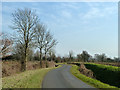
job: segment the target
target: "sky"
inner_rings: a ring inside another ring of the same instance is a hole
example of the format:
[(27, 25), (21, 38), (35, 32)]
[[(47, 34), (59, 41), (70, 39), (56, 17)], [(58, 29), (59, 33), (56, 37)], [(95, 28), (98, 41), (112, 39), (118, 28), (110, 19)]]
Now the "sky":
[(29, 8), (33, 10), (36, 10), (36, 13), (39, 17), (41, 21), (42, 22), (47, 25), (47, 26), (51, 32), (54, 36), (55, 39), (57, 39), (58, 43), (55, 48), (56, 54), (61, 56), (65, 56), (68, 55), (69, 51), (73, 51), (74, 55), (79, 54), (84, 50), (86, 51), (93, 56), (95, 54), (100, 54), (104, 53), (109, 57), (117, 57), (118, 55), (118, 3), (116, 2), (68, 2), (3, 2), (2, 5), (2, 30), (8, 33), (12, 33), (14, 31), (12, 30), (8, 27), (12, 25), (12, 18), (11, 13), (13, 13), (16, 9), (20, 8), (21, 9), (25, 8)]

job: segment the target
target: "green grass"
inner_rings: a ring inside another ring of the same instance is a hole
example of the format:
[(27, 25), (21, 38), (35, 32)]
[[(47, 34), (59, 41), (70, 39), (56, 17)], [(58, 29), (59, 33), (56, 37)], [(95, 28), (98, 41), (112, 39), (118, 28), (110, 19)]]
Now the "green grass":
[(79, 67), (75, 65), (72, 65), (72, 66), (71, 70), (70, 70), (72, 74), (84, 82), (85, 82), (90, 85), (97, 88), (103, 88), (101, 89), (108, 88), (108, 89), (111, 88), (116, 89), (114, 88), (118, 89), (120, 89), (114, 86), (111, 86), (107, 84), (101, 82), (95, 79), (90, 78), (80, 73), (78, 69), (79, 69)]
[(94, 75), (98, 81), (99, 79), (100, 81), (108, 84), (112, 86), (115, 86), (120, 88), (120, 68), (115, 66), (111, 66), (99, 64), (90, 63), (87, 63), (85, 64), (86, 68), (87, 68), (93, 71)]
[[(15, 74), (14, 76), (10, 76), (2, 78), (2, 88), (41, 88), (42, 84), (42, 81), (44, 77), (47, 72), (53, 69), (56, 69), (54, 68), (42, 68), (44, 69), (39, 69), (26, 71), (19, 74)], [(57, 68), (60, 67), (59, 65)]]

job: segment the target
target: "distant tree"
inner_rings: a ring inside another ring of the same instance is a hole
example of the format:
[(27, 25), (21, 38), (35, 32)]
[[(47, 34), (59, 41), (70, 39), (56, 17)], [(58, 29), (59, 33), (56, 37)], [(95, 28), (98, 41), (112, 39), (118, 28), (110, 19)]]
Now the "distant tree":
[(100, 59), (99, 54), (95, 54), (94, 57), (96, 61), (97, 61), (101, 60), (99, 59), (99, 57)]
[(73, 51), (69, 51), (69, 58), (70, 62), (73, 61)]
[(55, 61), (56, 57), (55, 52), (53, 49), (50, 49), (48, 55), (49, 53), (50, 61), (52, 60)]
[(120, 62), (120, 59), (116, 57), (115, 56), (113, 60), (116, 62)]
[(34, 57), (34, 54), (33, 49), (29, 49), (28, 53), (29, 51), (28, 55), (28, 59), (29, 61), (33, 61)]
[(93, 62), (94, 62), (94, 58), (90, 55), (88, 61)]
[(62, 57), (63, 62), (67, 62), (64, 56), (63, 59)]
[(97, 61), (101, 61), (102, 62), (108, 60), (106, 59), (107, 57), (104, 53), (102, 54), (98, 55), (100, 54), (95, 54), (95, 58)]
[(110, 58), (106, 58), (106, 62), (114, 62), (114, 60)]
[(28, 51), (31, 46), (32, 44), (33, 46), (33, 40), (35, 36), (35, 32), (36, 26), (39, 21), (39, 19), (34, 10), (33, 12), (31, 9), (24, 8), (26, 9), (18, 9), (13, 13), (12, 14), (13, 20), (13, 24), (12, 29), (17, 30), (18, 34), (17, 33), (18, 37), (16, 37), (17, 41), (18, 43), (19, 41), (19, 44), (23, 45), (22, 49), (24, 50), (24, 57), (23, 55), (24, 59), (22, 60), (21, 61), (21, 67), (22, 65), (21, 70), (24, 71), (25, 71), (27, 66), (26, 67), (26, 63), (28, 59)]
[(101, 56), (101, 58), (102, 62), (107, 60), (107, 56), (103, 53)]
[(15, 59), (18, 60), (23, 60), (25, 58), (24, 55), (25, 54), (24, 47), (26, 45), (19, 44), (21, 43), (16, 43), (13, 48), (13, 49), (12, 53)]
[(69, 55), (65, 55), (65, 56), (61, 58), (63, 62), (68, 62), (66, 63), (70, 62), (70, 60), (68, 56)]
[(77, 54), (77, 59), (78, 61), (82, 61), (82, 59), (81, 54)]
[[(21, 43), (16, 43), (13, 48), (12, 53), (13, 56), (15, 60), (20, 60), (20, 61), (24, 59), (25, 58), (24, 55), (25, 54), (24, 47), (26, 45), (19, 44)], [(28, 59), (29, 60), (33, 60), (33, 52), (32, 48), (28, 48), (28, 57), (27, 55)]]
[(39, 55), (40, 57), (39, 53), (40, 54), (38, 50), (34, 53), (34, 60), (35, 60), (39, 61)]
[(61, 59), (62, 61), (61, 56), (57, 56), (55, 62), (57, 63), (61, 63)]
[(88, 62), (90, 56), (87, 51), (83, 51), (81, 55), (81, 57), (84, 62)]

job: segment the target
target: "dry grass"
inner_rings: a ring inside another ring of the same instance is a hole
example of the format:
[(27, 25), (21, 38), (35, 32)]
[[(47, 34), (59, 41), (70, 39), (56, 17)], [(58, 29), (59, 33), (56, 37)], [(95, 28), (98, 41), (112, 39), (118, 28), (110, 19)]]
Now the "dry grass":
[[(21, 65), (19, 61), (2, 61), (2, 77), (10, 76), (21, 72)], [(27, 64), (27, 70), (33, 70), (41, 68), (40, 67), (40, 62), (38, 61), (28, 61)], [(48, 62), (48, 67), (54, 67), (55, 63), (52, 61), (50, 62)], [(42, 67), (45, 68), (46, 68), (46, 66), (45, 62), (42, 62)]]

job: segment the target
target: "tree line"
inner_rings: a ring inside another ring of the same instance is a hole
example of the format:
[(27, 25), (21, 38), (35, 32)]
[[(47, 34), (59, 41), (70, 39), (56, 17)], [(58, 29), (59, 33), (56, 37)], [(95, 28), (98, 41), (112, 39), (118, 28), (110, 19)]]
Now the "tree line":
[(69, 51), (69, 54), (67, 56), (61, 57), (59, 55), (59, 58), (57, 57), (58, 58), (56, 62), (120, 62), (120, 59), (116, 57), (113, 58), (113, 59), (109, 57), (106, 56), (105, 53), (99, 54), (95, 54), (94, 56), (90, 55), (87, 51), (81, 51), (83, 52), (79, 54), (78, 53), (75, 57), (73, 51)]

